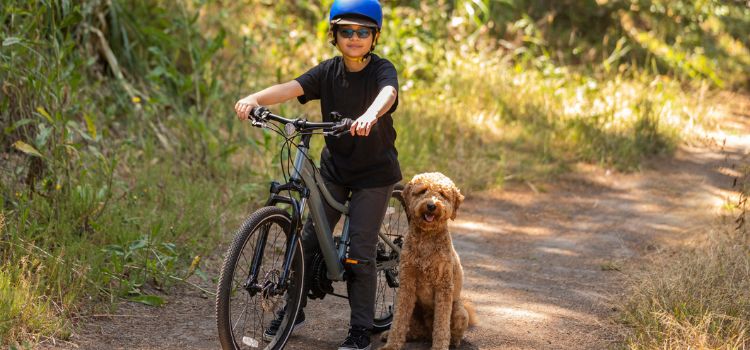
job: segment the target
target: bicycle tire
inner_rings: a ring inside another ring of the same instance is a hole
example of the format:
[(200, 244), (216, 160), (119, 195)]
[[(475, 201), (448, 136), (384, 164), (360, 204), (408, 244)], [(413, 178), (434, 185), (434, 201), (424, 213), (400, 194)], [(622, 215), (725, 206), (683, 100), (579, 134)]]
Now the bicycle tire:
[[(294, 322), (300, 307), (304, 280), (303, 251), (299, 238), (293, 244), (294, 253), (288, 287), (283, 295), (270, 295), (264, 292), (258, 292), (253, 296), (242, 287), (252, 267), (253, 251), (262, 243), (263, 259), (260, 263), (258, 278), (259, 286), (274, 282), (274, 277), (278, 277), (283, 267), (284, 255), (288, 246), (288, 241), (291, 235), (291, 218), (287, 212), (277, 207), (264, 207), (252, 213), (235, 235), (233, 242), (227, 251), (217, 287), (216, 310), (218, 332), (222, 349), (248, 349), (263, 348), (269, 350), (283, 349), (291, 334)], [(275, 337), (267, 345), (263, 339), (262, 333), (279, 310), (286, 307), (294, 311), (284, 313), (293, 317), (285, 317)], [(246, 321), (253, 317), (250, 327), (243, 323), (241, 328), (237, 329), (241, 321)], [(278, 234), (271, 240), (271, 233)], [(265, 235), (266, 240), (257, 239)], [(247, 313), (252, 310), (252, 315)]]
[[(378, 243), (378, 262), (379, 266), (391, 264), (392, 267), (395, 262), (395, 267), (385, 268), (378, 268), (375, 303), (375, 316), (373, 322), (373, 332), (377, 333), (390, 329), (393, 319), (393, 315), (395, 308), (396, 295), (398, 288), (398, 267), (400, 256), (398, 252), (390, 248), (381, 238)], [(406, 206), (402, 194), (403, 186), (398, 183), (392, 192), (387, 211), (380, 229), (394, 242), (398, 245), (402, 244), (404, 237), (408, 230), (408, 218), (406, 214)]]

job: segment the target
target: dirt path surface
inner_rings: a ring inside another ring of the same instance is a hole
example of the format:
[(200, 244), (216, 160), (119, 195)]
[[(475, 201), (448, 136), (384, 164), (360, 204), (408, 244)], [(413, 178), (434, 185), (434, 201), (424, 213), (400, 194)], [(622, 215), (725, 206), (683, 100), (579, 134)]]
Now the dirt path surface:
[[(476, 193), (468, 197), (451, 228), (454, 242), (465, 269), (465, 293), (476, 305), (482, 323), (469, 331), (460, 349), (605, 349), (619, 347), (626, 331), (617, 322), (618, 302), (625, 297), (627, 276), (647, 263), (649, 255), (669, 252), (674, 243), (686, 239), (707, 226), (732, 194), (733, 164), (746, 160), (750, 147), (750, 114), (735, 113), (724, 133), (709, 134), (705, 141), (681, 147), (673, 157), (655, 159), (645, 164), (641, 172), (630, 174), (613, 173), (597, 167), (582, 165), (556, 182), (541, 184), (520, 183), (498, 192)], [(164, 308), (153, 308), (138, 304), (122, 303), (115, 315), (90, 318), (80, 332), (72, 337), (71, 343), (45, 346), (50, 348), (117, 349), (218, 349), (213, 298), (193, 288), (181, 287), (168, 297), (169, 303)], [(330, 297), (308, 305), (306, 325), (295, 333), (287, 349), (335, 349), (347, 334), (348, 306), (344, 300)], [(408, 349), (429, 349), (429, 343), (409, 343)], [(220, 256), (209, 258), (208, 266), (219, 266)]]

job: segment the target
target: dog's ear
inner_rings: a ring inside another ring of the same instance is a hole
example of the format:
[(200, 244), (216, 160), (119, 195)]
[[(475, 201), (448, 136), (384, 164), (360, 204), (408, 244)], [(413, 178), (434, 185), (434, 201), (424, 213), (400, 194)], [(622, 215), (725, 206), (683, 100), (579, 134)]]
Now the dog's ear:
[(408, 208), (411, 198), (412, 186), (411, 182), (410, 182), (406, 184), (402, 190), (402, 193), (401, 193), (405, 203)]
[(410, 204), (412, 197), (413, 186), (410, 181), (404, 187), (401, 192), (401, 195), (404, 202), (404, 209), (408, 221), (411, 221), (410, 218), (412, 214), (411, 211), (411, 204)]
[(455, 220), (457, 213), (458, 209), (463, 201), (465, 197), (461, 194), (459, 189), (455, 188), (453, 190), (453, 208), (451, 216), (451, 220)]

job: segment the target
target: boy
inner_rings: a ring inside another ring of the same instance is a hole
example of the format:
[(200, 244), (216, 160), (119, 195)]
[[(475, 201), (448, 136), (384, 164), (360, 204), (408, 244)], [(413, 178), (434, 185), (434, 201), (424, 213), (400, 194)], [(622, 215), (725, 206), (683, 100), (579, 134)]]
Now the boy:
[[(378, 0), (335, 0), (331, 7), (329, 37), (342, 55), (325, 61), (292, 81), (270, 87), (239, 100), (234, 106), (239, 120), (247, 119), (250, 111), (256, 106), (277, 104), (296, 97), (302, 103), (316, 99), (321, 100), (321, 111), (324, 121), (330, 121), (330, 112), (336, 111), (345, 117), (356, 118), (348, 134), (339, 138), (327, 137), (321, 156), (321, 171), (327, 187), (337, 201), (344, 202), (350, 194), (350, 228), (351, 242), (348, 258), (359, 262), (346, 267), (352, 272), (347, 281), (347, 286), (351, 311), (349, 334), (338, 350), (355, 350), (370, 349), (370, 332), (374, 315), (374, 302), (377, 282), (375, 259), (378, 234), (393, 187), (402, 178), (395, 147), (396, 134), (391, 116), (398, 104), (397, 92), (398, 88), (397, 73), (391, 62), (372, 54), (382, 26), (382, 9)], [(319, 246), (312, 224), (309, 219), (305, 225), (302, 240), (306, 260), (310, 260)], [(266, 330), (264, 336), (274, 337), (283, 318), (283, 313)], [(332, 227), (339, 219), (340, 214), (327, 206), (326, 216)], [(301, 310), (294, 327), (304, 323), (304, 314)], [(301, 306), (307, 305), (305, 296)]]

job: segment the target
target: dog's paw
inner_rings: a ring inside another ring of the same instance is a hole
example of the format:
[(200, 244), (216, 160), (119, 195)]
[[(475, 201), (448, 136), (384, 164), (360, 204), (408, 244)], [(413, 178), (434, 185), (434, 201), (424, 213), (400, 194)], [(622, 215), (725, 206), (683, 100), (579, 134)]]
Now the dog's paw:
[(431, 350), (448, 350), (449, 348), (449, 339), (434, 339), (433, 337), (432, 347), (431, 345)]

